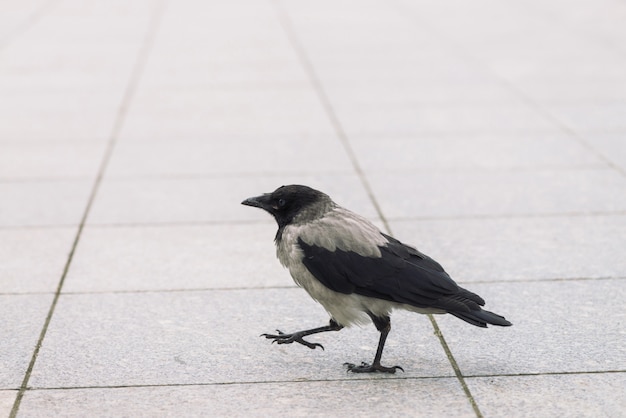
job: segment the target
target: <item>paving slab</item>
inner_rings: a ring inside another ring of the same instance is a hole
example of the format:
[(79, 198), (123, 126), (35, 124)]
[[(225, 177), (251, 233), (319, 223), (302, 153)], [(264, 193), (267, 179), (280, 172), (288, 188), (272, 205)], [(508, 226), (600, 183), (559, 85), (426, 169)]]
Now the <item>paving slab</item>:
[[(589, 13), (580, 13), (577, 8), (569, 9), (562, 6), (567, 3), (560, 0), (540, 5), (546, 9), (546, 11), (550, 17), (556, 20), (572, 31), (581, 31), (593, 39), (610, 46), (618, 50), (624, 51), (624, 43), (620, 41), (625, 31), (621, 23), (624, 16), (626, 16), (626, 9), (621, 1), (609, 0), (605, 1), (605, 7), (601, 10), (589, 10)], [(533, 8), (536, 9), (538, 5), (534, 3)]]
[[(626, 132), (626, 122), (623, 117), (626, 112), (626, 104), (619, 102), (615, 103), (596, 103), (574, 104), (564, 104), (544, 105), (549, 112), (571, 130), (581, 133), (590, 133), (594, 132), (607, 133)], [(626, 70), (626, 64), (623, 69)]]
[[(313, 52), (309, 54), (317, 75), (324, 85), (335, 85), (340, 83), (349, 86), (355, 83), (376, 85), (383, 82), (388, 85), (395, 85), (399, 83), (424, 82), (430, 82), (442, 88), (447, 90), (452, 86), (444, 87), (448, 80), (454, 86), (458, 84), (470, 84), (474, 83), (481, 85), (493, 82), (493, 78), (482, 68), (478, 67), (467, 60), (450, 53), (442, 46), (442, 50), (424, 51), (419, 55), (406, 55), (406, 49), (415, 48), (420, 48), (420, 45), (409, 46), (396, 52), (390, 44), (384, 51), (375, 48), (362, 50), (357, 53), (346, 54), (344, 49), (336, 49), (330, 56), (326, 51), (321, 54)], [(384, 101), (378, 105), (378, 110), (386, 114), (380, 117), (388, 116), (397, 109), (391, 106), (384, 106)], [(339, 100), (337, 101), (331, 96), (334, 104), (341, 107), (347, 115), (350, 109)], [(520, 103), (516, 98), (510, 97), (511, 101), (507, 105)], [(334, 36), (344, 36), (341, 32)], [(305, 44), (310, 45), (305, 39)]]
[(16, 397), (18, 392), (17, 390), (0, 390), (0, 413), (4, 416), (9, 416), (11, 410)]
[(46, 2), (43, 0), (26, 0), (28, 1), (16, 2), (3, 2), (0, 6), (0, 46), (9, 40), (22, 25)]
[(621, 308), (626, 292), (626, 282), (622, 279), (599, 279), (595, 280), (509, 283), (468, 284), (467, 288), (479, 294), (487, 301), (486, 308), (504, 316), (514, 324), (510, 328), (493, 327), (486, 330), (468, 326), (455, 318), (446, 316), (438, 317), (437, 321), (463, 374), (469, 376), (512, 374), (559, 373), (617, 371), (626, 370), (626, 348), (623, 343), (626, 333), (626, 312)]
[(435, 68), (432, 75), (422, 74), (419, 79), (409, 77), (405, 79), (385, 80), (358, 80), (350, 79), (347, 75), (345, 80), (337, 81), (330, 79), (324, 81), (324, 90), (332, 98), (334, 107), (345, 108), (350, 106), (376, 108), (384, 107), (415, 106), (472, 104), (483, 105), (498, 103), (508, 104), (521, 102), (519, 96), (501, 83), (492, 80), (472, 81), (461, 79), (455, 79), (451, 76), (444, 76)]
[(530, 135), (537, 133), (548, 133), (558, 131), (559, 127), (549, 118), (536, 109), (526, 105), (488, 105), (484, 106), (468, 105), (459, 105), (455, 106), (403, 106), (396, 108), (336, 109), (344, 129), (350, 137), (355, 136), (375, 135), (379, 136), (400, 136), (426, 134), (459, 134), (496, 133), (500, 134), (523, 133)]
[(230, 13), (225, 5), (215, 5), (198, 3), (194, 17), (185, 13), (184, 7), (168, 4), (168, 13), (164, 16), (159, 29), (159, 42), (155, 44), (141, 82), (142, 87), (164, 87), (197, 88), (201, 86), (222, 87), (258, 88), (262, 86), (284, 87), (288, 85), (306, 87), (309, 80), (276, 19), (270, 3), (248, 3), (244, 6), (237, 6)]
[(412, 244), (422, 251), (439, 261), (455, 280), (464, 282), (592, 278), (626, 277), (626, 262), (620, 254), (626, 245), (626, 216), (618, 215), (528, 217), (489, 219), (452, 219), (409, 221), (390, 221), (391, 229), (396, 237), (404, 242)]
[(31, 143), (21, 144), (12, 143), (1, 145), (3, 151), (0, 155), (0, 180), (12, 180), (43, 179), (47, 180), (56, 179), (94, 179), (98, 172), (100, 162), (104, 154), (105, 144), (101, 143), (94, 144), (82, 142), (58, 143)]
[(0, 229), (0, 261), (0, 294), (12, 293), (55, 292), (57, 288), (77, 231), (75, 227), (59, 228), (51, 227), (49, 228), (14, 228)]
[(494, 134), (478, 135), (428, 135), (378, 138), (368, 137), (351, 137), (351, 145), (363, 169), (368, 173), (402, 171), (455, 170), (472, 169), (517, 169), (540, 168), (546, 169), (565, 168), (599, 168), (606, 167), (605, 161), (589, 152), (589, 149), (573, 138), (563, 133), (555, 133), (526, 135), (515, 134), (509, 135)]
[(511, 416), (517, 417), (560, 416), (595, 417), (615, 417), (622, 416), (626, 407), (626, 373), (620, 373), (523, 376), (467, 378), (466, 381), (484, 416), (488, 417)]
[[(186, 54), (175, 54), (168, 51), (152, 57), (150, 61), (152, 66), (158, 67), (158, 71), (147, 71), (142, 78), (141, 85), (147, 89), (171, 89), (175, 88), (187, 89), (199, 86), (206, 89), (211, 88), (219, 89), (238, 88), (242, 89), (263, 87), (268, 88), (302, 88), (309, 83), (300, 63), (293, 59), (273, 59), (269, 61), (247, 61), (242, 58), (238, 61), (215, 61), (213, 56), (202, 53)], [(176, 59), (172, 59), (172, 55), (176, 55)]]
[(626, 178), (615, 170), (603, 169), (547, 170), (464, 170), (422, 173), (418, 172), (388, 173), (370, 173), (368, 177), (386, 218), (399, 218), (426, 217), (430, 218), (545, 214), (577, 214), (595, 212), (623, 211), (626, 207)]
[[(34, 294), (29, 295), (0, 295), (0, 316), (2, 320), (2, 327), (0, 327), (0, 389), (18, 389), (21, 385), (43, 325), (52, 301), (52, 294)], [(1, 392), (6, 394), (11, 392)]]
[[(8, 95), (11, 106), (3, 106), (0, 122), (0, 137), (5, 141), (83, 141), (87, 138), (99, 141), (108, 140), (127, 79), (130, 74), (137, 45), (130, 47), (113, 45), (106, 47), (95, 47), (91, 44), (83, 46), (75, 44), (46, 42), (21, 42), (13, 43), (3, 49), (3, 58), (0, 62), (0, 91), (7, 89), (13, 94)], [(100, 85), (100, 90), (87, 100), (76, 101), (71, 98), (80, 97), (81, 86), (93, 89), (94, 85)], [(50, 86), (63, 87), (67, 90), (67, 98), (46, 91)], [(108, 87), (109, 92), (101, 92)]]
[(360, 180), (356, 174), (336, 173), (321, 173), (317, 174), (295, 174), (224, 177), (220, 176), (141, 179), (103, 180), (88, 220), (92, 224), (137, 224), (191, 222), (200, 222), (267, 221), (269, 215), (260, 210), (254, 210), (239, 204), (246, 198), (275, 190), (282, 185), (291, 184), (305, 184), (324, 191), (333, 196), (338, 203), (373, 218), (377, 213)]
[(104, 141), (110, 137), (110, 126), (113, 120), (113, 116), (100, 114), (85, 115), (79, 119), (74, 112), (52, 112), (48, 114), (37, 114), (37, 124), (33, 123), (33, 114), (29, 112), (23, 112), (19, 114), (3, 114), (0, 120), (0, 137), (8, 138), (12, 141), (53, 141), (74, 140), (78, 141), (87, 138), (98, 141)]
[(605, 134), (594, 133), (585, 135), (584, 138), (587, 143), (602, 156), (621, 169), (623, 172), (626, 171), (626, 150), (623, 144), (626, 138), (626, 132), (621, 133)]
[(350, 172), (352, 165), (344, 147), (335, 137), (295, 137), (276, 137), (263, 139), (258, 137), (241, 138), (226, 140), (216, 138), (212, 140), (201, 138), (194, 140), (131, 141), (127, 140), (118, 143), (107, 169), (107, 178), (124, 178), (189, 176), (266, 173), (271, 174), (339, 172)]
[(37, 388), (88, 387), (143, 385), (161, 385), (314, 380), (375, 379), (404, 379), (414, 377), (432, 377), (455, 376), (427, 318), (421, 315), (402, 313), (395, 315), (383, 358), (385, 364), (402, 364), (406, 373), (369, 376), (347, 375), (343, 363), (373, 360), (379, 335), (374, 326), (348, 329), (310, 339), (324, 344), (325, 350), (312, 350), (303, 346), (280, 346), (259, 336), (265, 332), (274, 332), (276, 328), (290, 332), (327, 325), (329, 317), (302, 289), (263, 289), (259, 290), (226, 290), (183, 292), (157, 292), (62, 295), (30, 380), (30, 387)]
[(195, 88), (185, 89), (138, 89), (121, 134), (121, 138), (149, 139), (212, 138), (226, 138), (239, 135), (256, 136), (311, 134), (318, 135), (334, 135), (334, 129), (315, 92), (308, 88), (273, 89), (269, 88), (216, 90)]
[(0, 182), (0, 195), (4, 197), (0, 202), (0, 227), (47, 226), (67, 226), (79, 224), (85, 210), (93, 184), (93, 180), (57, 180), (51, 181), (43, 180)]
[(475, 416), (458, 382), (453, 378), (434, 378), (430, 379), (404, 379), (356, 381), (349, 380), (339, 381), (292, 382), (172, 387), (142, 387), (118, 389), (91, 389), (39, 390), (27, 392), (20, 408), (20, 416), (29, 417), (45, 416), (47, 414), (82, 417), (86, 410), (95, 411), (95, 416), (123, 415), (128, 416), (256, 416), (264, 415), (279, 416), (337, 416), (356, 413), (366, 417), (399, 416), (421, 417), (444, 416), (470, 417)]
[[(112, 116), (118, 109), (122, 89), (112, 89), (103, 92), (101, 88), (93, 85), (83, 88), (74, 87), (66, 88), (60, 85), (50, 84), (44, 86), (38, 85), (23, 85), (19, 83), (10, 83), (5, 81), (16, 81), (21, 73), (16, 69), (15, 78), (4, 73), (0, 79), (0, 90), (2, 94), (0, 98), (0, 108), (5, 114), (12, 115), (27, 113), (43, 115), (48, 114), (95, 114)], [(11, 138), (2, 137), (1, 142), (9, 142)], [(7, 72), (7, 68), (0, 66), (1, 71)], [(91, 137), (87, 135), (81, 140), (87, 140)], [(49, 143), (46, 141), (40, 141), (42, 145)]]
[(567, 103), (583, 103), (589, 101), (593, 102), (597, 101), (606, 102), (619, 101), (626, 97), (626, 85), (622, 82), (616, 82), (613, 80), (591, 78), (584, 80), (568, 80), (556, 79), (524, 80), (515, 82), (515, 88), (525, 96), (530, 98), (541, 105), (546, 102)]
[(97, 292), (147, 290), (202, 289), (284, 286), (295, 286), (287, 270), (282, 267), (276, 258), (273, 240), (277, 227), (273, 220), (267, 218), (267, 222), (243, 224), (208, 225), (176, 225), (111, 227), (88, 226), (84, 229), (64, 285), (63, 292)]

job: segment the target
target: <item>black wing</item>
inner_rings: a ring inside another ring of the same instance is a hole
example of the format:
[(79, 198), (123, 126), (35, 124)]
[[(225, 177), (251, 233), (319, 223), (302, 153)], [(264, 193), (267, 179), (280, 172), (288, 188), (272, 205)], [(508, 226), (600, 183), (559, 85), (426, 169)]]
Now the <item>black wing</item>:
[(299, 238), (298, 242), (304, 253), (303, 264), (324, 285), (334, 291), (346, 294), (354, 293), (366, 296), (407, 304), (421, 308), (439, 308), (450, 312), (455, 311), (466, 312), (480, 309), (479, 305), (484, 305), (482, 298), (458, 286), (437, 262), (419, 251), (383, 233), (389, 244), (379, 247), (382, 256), (378, 258), (362, 256), (354, 252), (340, 250), (330, 251), (322, 247), (307, 244)]

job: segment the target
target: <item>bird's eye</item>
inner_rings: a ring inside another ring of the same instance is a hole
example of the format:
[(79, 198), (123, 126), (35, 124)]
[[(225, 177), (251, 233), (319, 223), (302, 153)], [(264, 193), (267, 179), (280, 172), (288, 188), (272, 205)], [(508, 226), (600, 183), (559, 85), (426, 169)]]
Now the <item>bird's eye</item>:
[(284, 207), (286, 204), (286, 200), (281, 198), (282, 199), (279, 199), (277, 203), (280, 208)]

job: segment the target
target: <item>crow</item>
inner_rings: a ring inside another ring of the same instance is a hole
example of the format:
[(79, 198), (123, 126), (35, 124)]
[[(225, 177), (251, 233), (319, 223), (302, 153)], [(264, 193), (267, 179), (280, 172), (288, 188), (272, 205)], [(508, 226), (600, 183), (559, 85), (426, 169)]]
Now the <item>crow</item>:
[(246, 199), (241, 204), (264, 209), (274, 217), (278, 225), (275, 241), (277, 256), (282, 265), (288, 269), (296, 284), (305, 289), (312, 298), (321, 304), (331, 316), (329, 325), (293, 333), (261, 334), (279, 344), (299, 343), (312, 349), (323, 345), (304, 340), (305, 336), (328, 331), (337, 331), (354, 324), (360, 325), (373, 322), (380, 334), (377, 350), (372, 364), (363, 363), (359, 366), (346, 362), (347, 370), (356, 373), (379, 372), (394, 373), (401, 366), (385, 367), (381, 363), (383, 348), (391, 328), (390, 315), (393, 309), (402, 309), (424, 314), (451, 314), (475, 326), (484, 327), (488, 324), (502, 326), (513, 325), (503, 317), (482, 309), (485, 302), (481, 297), (457, 285), (436, 261), (414, 248), (382, 232), (367, 219), (338, 205), (325, 193), (303, 185), (281, 186), (273, 192)]

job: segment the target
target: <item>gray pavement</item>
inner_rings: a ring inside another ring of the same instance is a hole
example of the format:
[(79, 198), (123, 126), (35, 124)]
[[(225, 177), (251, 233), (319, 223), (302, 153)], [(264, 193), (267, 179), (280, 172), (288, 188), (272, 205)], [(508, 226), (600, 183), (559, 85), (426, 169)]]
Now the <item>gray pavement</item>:
[[(0, 7), (0, 416), (225, 416), (626, 417), (626, 5), (620, 0), (475, 1), (273, 0), (202, 1), (198, 0), (7, 0)], [(266, 214), (240, 205), (242, 199), (290, 183), (304, 183), (328, 192), (337, 202), (374, 220), (380, 227), (438, 259), (458, 282), (484, 296), (489, 308), (513, 321), (513, 328), (478, 329), (451, 317), (395, 313), (383, 362), (403, 365), (405, 373), (366, 376), (347, 374), (342, 363), (372, 360), (378, 335), (373, 326), (313, 337), (326, 351), (271, 344), (258, 335), (278, 328), (292, 331), (326, 324), (328, 314), (293, 283), (274, 257), (274, 223)]]

